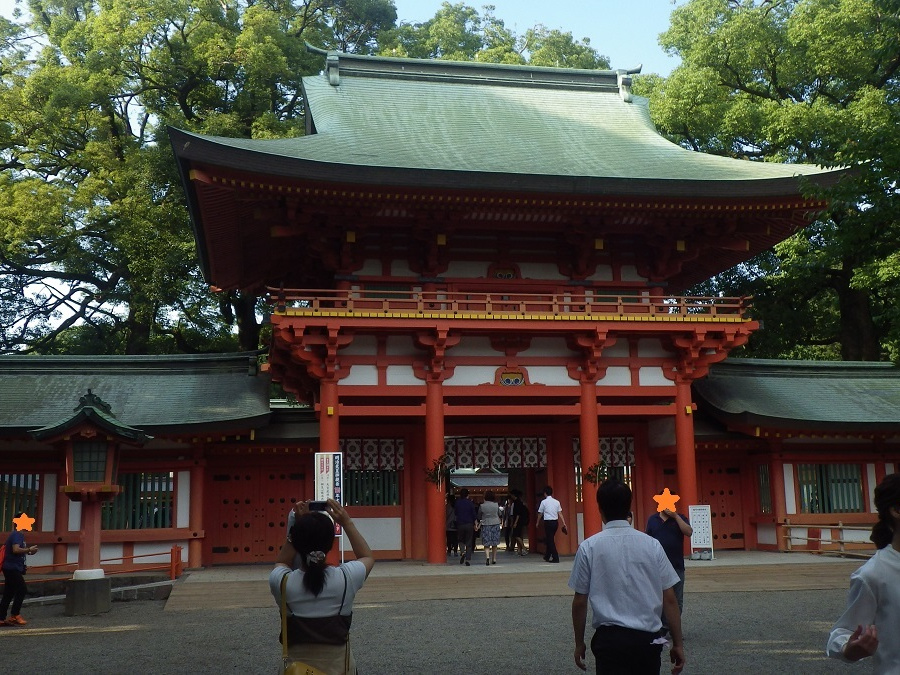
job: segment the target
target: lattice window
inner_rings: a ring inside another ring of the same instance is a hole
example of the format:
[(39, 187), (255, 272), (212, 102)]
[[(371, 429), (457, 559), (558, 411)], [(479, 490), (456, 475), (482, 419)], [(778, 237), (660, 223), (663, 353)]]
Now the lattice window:
[[(630, 436), (619, 436), (617, 437), (603, 437), (599, 438), (600, 450), (600, 456), (606, 463), (608, 477), (617, 479), (632, 488), (633, 472), (635, 459), (634, 438)], [(580, 441), (579, 437), (573, 437), (573, 452), (576, 502), (582, 502), (584, 498), (584, 493)], [(588, 492), (597, 488), (593, 483), (588, 483)]]
[[(3, 531), (7, 532), (13, 528), (12, 519), (24, 513), (39, 521), (40, 474), (0, 474), (0, 520), (4, 525)], [(36, 521), (33, 528), (38, 529)]]
[(864, 504), (861, 466), (857, 464), (799, 464), (798, 469), (798, 479), (800, 490), (800, 505), (801, 513), (808, 514), (840, 513), (864, 513)]
[(102, 505), (102, 528), (106, 530), (123, 529), (148, 529), (172, 527), (173, 511), (174, 476), (171, 472), (146, 473), (119, 473), (118, 482), (124, 489), (116, 498)]
[(396, 471), (404, 469), (404, 440), (400, 438), (378, 438), (372, 439), (351, 438), (340, 440), (339, 449), (343, 454), (344, 470), (374, 471), (391, 470)]
[(759, 505), (760, 513), (767, 514), (773, 513), (771, 486), (769, 470), (769, 465), (765, 464), (760, 464), (757, 468), (757, 475), (759, 495)]
[(400, 504), (400, 472), (391, 470), (346, 470), (344, 477), (345, 500), (348, 505), (359, 506), (394, 506)]
[(541, 437), (448, 437), (444, 439), (446, 457), (449, 469), (495, 468), (500, 469), (525, 468), (538, 468), (545, 467), (547, 463), (547, 454), (546, 439)]

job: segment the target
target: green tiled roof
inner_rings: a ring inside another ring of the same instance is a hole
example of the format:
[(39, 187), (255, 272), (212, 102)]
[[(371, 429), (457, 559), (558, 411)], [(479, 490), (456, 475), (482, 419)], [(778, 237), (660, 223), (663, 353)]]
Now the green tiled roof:
[(123, 423), (111, 414), (110, 406), (88, 389), (86, 395), (82, 396), (73, 414), (57, 423), (30, 431), (31, 435), (38, 439), (48, 439), (57, 438), (86, 422), (107, 432), (138, 445), (146, 443), (150, 438), (140, 430)]
[(900, 421), (900, 369), (888, 363), (799, 361), (729, 359), (712, 367), (708, 377), (693, 383), (693, 391), (702, 410), (726, 423), (773, 428), (863, 432), (896, 429)]
[[(745, 161), (689, 151), (660, 137), (652, 124), (646, 99), (630, 96), (626, 71), (591, 71), (374, 57), (328, 53), (324, 73), (303, 79), (304, 94), (316, 133), (296, 139), (250, 140), (173, 133), (173, 143), (180, 156), (200, 160), (203, 144), (249, 152), (230, 155), (236, 169), (268, 166), (266, 173), (290, 175), (298, 171), (290, 160), (315, 164), (304, 171), (339, 179), (343, 174), (336, 166), (397, 170), (393, 180), (409, 184), (403, 172), (418, 172), (418, 185), (429, 185), (428, 172), (441, 172), (430, 179), (451, 187), (467, 187), (462, 175), (504, 177), (494, 187), (555, 192), (692, 196), (735, 196), (734, 185), (746, 183), (738, 192), (757, 195), (797, 194), (796, 176), (821, 174), (827, 171), (816, 166)], [(362, 182), (391, 181), (381, 172), (369, 179), (356, 175)], [(646, 181), (656, 184), (650, 192)]]
[(256, 374), (255, 353), (176, 356), (0, 356), (0, 434), (16, 434), (57, 424), (71, 418), (80, 398), (89, 389), (108, 404), (117, 422), (150, 433), (203, 431), (210, 428), (222, 431), (253, 428), (265, 424), (269, 416), (269, 377)]

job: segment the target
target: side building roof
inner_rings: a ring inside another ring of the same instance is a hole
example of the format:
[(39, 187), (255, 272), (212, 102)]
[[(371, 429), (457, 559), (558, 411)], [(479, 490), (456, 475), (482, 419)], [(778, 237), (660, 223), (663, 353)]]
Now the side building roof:
[(728, 359), (711, 367), (707, 377), (693, 383), (692, 390), (702, 410), (731, 428), (745, 431), (757, 427), (771, 429), (842, 432), (896, 432), (900, 423), (900, 369), (889, 363)]
[(0, 356), (0, 435), (17, 436), (31, 430), (56, 424), (72, 415), (81, 398), (89, 389), (109, 404), (111, 412), (119, 422), (152, 434), (201, 432), (211, 430), (222, 432), (251, 429), (265, 424), (269, 418), (269, 377), (259, 375), (254, 353), (146, 356)]

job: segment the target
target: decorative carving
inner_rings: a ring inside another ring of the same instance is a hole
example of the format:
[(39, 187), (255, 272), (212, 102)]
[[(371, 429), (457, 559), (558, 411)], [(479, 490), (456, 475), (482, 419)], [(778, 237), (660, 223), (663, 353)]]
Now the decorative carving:
[(607, 366), (601, 364), (602, 350), (616, 343), (617, 338), (608, 336), (607, 331), (597, 329), (589, 333), (584, 333), (573, 336), (569, 341), (569, 347), (574, 350), (581, 351), (583, 356), (579, 361), (571, 362), (567, 364), (568, 373), (571, 378), (582, 383), (595, 383), (606, 375)]
[(719, 329), (698, 328), (691, 332), (670, 336), (670, 343), (679, 352), (676, 358), (664, 362), (663, 371), (666, 378), (679, 383), (688, 383), (706, 375), (711, 365), (724, 359), (731, 350), (746, 343), (750, 335), (750, 330), (740, 325)]
[(417, 360), (413, 365), (415, 376), (423, 380), (442, 382), (452, 376), (455, 366), (446, 363), (445, 359), (446, 351), (459, 343), (460, 336), (450, 334), (449, 328), (438, 328), (432, 333), (418, 333), (415, 338), (417, 346), (429, 350), (430, 356), (427, 362)]

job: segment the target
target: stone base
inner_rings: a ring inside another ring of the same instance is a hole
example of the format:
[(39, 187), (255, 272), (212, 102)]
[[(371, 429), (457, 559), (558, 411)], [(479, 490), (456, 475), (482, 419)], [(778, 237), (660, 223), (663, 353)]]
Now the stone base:
[(109, 612), (111, 608), (111, 582), (109, 578), (95, 578), (93, 579), (82, 579), (69, 581), (66, 592), (64, 612), (65, 616), (94, 615), (101, 613)]

